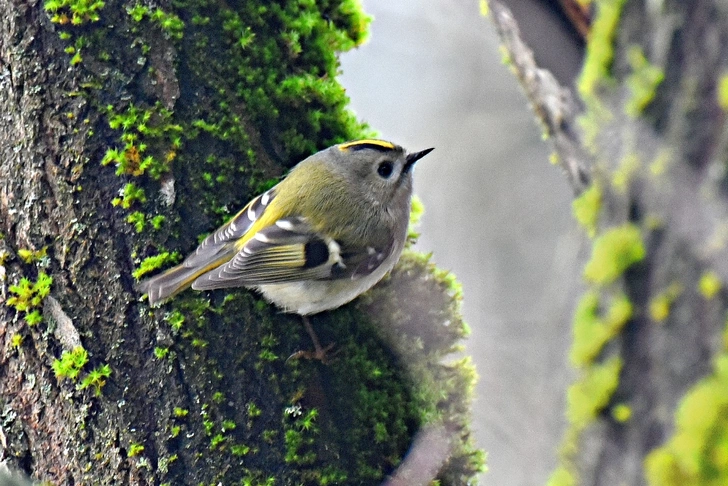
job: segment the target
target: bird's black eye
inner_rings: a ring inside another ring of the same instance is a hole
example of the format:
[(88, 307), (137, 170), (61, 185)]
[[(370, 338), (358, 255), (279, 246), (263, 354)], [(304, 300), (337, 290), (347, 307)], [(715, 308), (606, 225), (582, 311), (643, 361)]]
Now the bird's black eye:
[(393, 163), (390, 161), (384, 161), (379, 163), (377, 170), (377, 173), (383, 178), (387, 179), (392, 175), (393, 171)]

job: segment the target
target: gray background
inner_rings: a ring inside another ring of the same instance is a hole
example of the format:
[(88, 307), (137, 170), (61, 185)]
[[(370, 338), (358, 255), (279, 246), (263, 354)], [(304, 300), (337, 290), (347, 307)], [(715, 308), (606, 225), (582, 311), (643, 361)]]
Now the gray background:
[[(512, 73), (502, 64), (496, 34), (489, 20), (479, 15), (478, 2), (446, 0), (364, 0), (364, 9), (375, 17), (369, 43), (342, 56), (343, 81), (356, 114), (381, 133), (382, 137), (416, 151), (433, 146), (437, 149), (417, 166), (414, 189), (426, 205), (418, 249), (434, 253), (435, 263), (456, 273), (464, 287), (463, 313), (473, 332), (465, 348), (474, 358), (480, 378), (473, 407), (476, 443), (487, 451), (490, 471), (480, 481), (486, 485), (543, 485), (554, 466), (563, 419), (564, 391), (571, 377), (566, 358), (570, 337), (570, 310), (578, 288), (579, 256), (582, 238), (571, 217), (571, 191), (559, 169), (548, 163), (550, 148), (543, 138)], [(531, 24), (548, 25), (538, 13), (530, 17)], [(559, 49), (548, 51), (558, 58)]]

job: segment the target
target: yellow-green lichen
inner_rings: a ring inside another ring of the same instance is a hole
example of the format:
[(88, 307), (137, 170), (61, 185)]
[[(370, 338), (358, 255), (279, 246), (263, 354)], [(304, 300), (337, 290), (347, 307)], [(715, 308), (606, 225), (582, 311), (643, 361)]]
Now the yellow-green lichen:
[(621, 226), (612, 228), (595, 239), (591, 257), (585, 266), (584, 275), (587, 280), (598, 285), (605, 285), (613, 282), (631, 266), (644, 258), (646, 252), (639, 228), (633, 224), (627, 223)]
[(490, 12), (489, 11), (489, 5), (487, 0), (479, 0), (479, 6), (480, 14), (485, 17), (488, 17)]
[(611, 414), (615, 421), (620, 423), (624, 423), (630, 420), (632, 416), (632, 410), (630, 406), (624, 403), (620, 403), (611, 408)]
[(620, 357), (614, 356), (603, 363), (597, 364), (588, 368), (580, 379), (569, 387), (567, 394), (567, 408), (566, 415), (573, 432), (578, 433), (585, 429), (588, 425), (597, 415), (602, 410), (608, 405), (611, 398), (619, 383), (619, 377), (623, 364)]
[(717, 90), (717, 100), (719, 105), (724, 111), (728, 111), (728, 73), (723, 73), (720, 77), (718, 81)]
[(580, 301), (575, 312), (573, 328), (574, 338), (570, 354), (571, 362), (577, 367), (583, 367), (593, 362), (607, 342), (614, 338), (631, 317), (633, 312), (633, 306), (625, 294), (614, 297), (604, 317), (600, 316), (600, 305), (599, 296), (596, 292), (590, 291), (585, 294)]
[(586, 55), (583, 68), (578, 83), (578, 89), (583, 98), (589, 98), (593, 96), (596, 86), (601, 82), (609, 78), (613, 55), (613, 41), (619, 21), (625, 0), (596, 0), (597, 12), (590, 30), (590, 37), (586, 49)]
[(718, 275), (714, 271), (710, 270), (702, 274), (699, 281), (698, 289), (705, 299), (710, 300), (722, 289), (722, 283)]
[(11, 348), (15, 348), (15, 349), (19, 348), (22, 344), (24, 339), (22, 335), (18, 333), (14, 333), (11, 337), (11, 341), (10, 342)]
[(616, 169), (612, 175), (612, 184), (615, 189), (621, 193), (625, 193), (630, 183), (633, 179), (634, 175), (640, 168), (640, 159), (638, 155), (634, 153), (631, 153), (624, 156)]
[(651, 174), (655, 176), (659, 176), (665, 173), (667, 169), (672, 156), (671, 150), (663, 148), (657, 154), (649, 166), (649, 170)]
[(39, 250), (35, 250), (25, 249), (24, 248), (18, 249), (18, 256), (24, 263), (29, 264), (43, 260), (47, 257), (47, 245)]
[(669, 315), (671, 307), (674, 301), (682, 292), (682, 286), (677, 282), (673, 282), (668, 288), (651, 299), (649, 306), (649, 314), (652, 320), (659, 323), (663, 322)]
[(571, 471), (570, 468), (564, 465), (561, 465), (552, 473), (547, 482), (547, 486), (577, 486), (577, 478), (574, 472)]
[(602, 192), (599, 184), (595, 182), (572, 202), (572, 211), (574, 216), (577, 221), (585, 230), (590, 238), (595, 237), (602, 201)]
[(132, 443), (130, 445), (127, 453), (128, 457), (134, 457), (140, 455), (144, 450), (145, 449), (143, 445), (138, 443)]
[(626, 79), (626, 84), (631, 93), (630, 97), (627, 101), (625, 107), (625, 112), (629, 115), (635, 117), (639, 115), (655, 97), (657, 87), (660, 85), (664, 78), (664, 71), (661, 69), (649, 63), (640, 47), (635, 45), (629, 48), (627, 54), (627, 59), (633, 71)]
[(645, 475), (649, 486), (671, 486), (694, 485), (719, 486), (728, 484), (728, 353), (724, 352), (714, 361), (713, 373), (699, 381), (683, 398), (676, 411), (674, 435), (662, 446), (649, 453), (644, 462)]

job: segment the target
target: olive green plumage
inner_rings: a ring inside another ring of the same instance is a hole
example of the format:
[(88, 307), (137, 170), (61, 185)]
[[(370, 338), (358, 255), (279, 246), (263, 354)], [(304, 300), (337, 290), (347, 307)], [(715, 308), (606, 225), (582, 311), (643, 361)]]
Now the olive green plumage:
[(409, 218), (412, 189), (412, 168), (417, 161), (433, 149), (408, 154), (402, 147), (380, 140), (360, 140), (330, 147), (311, 156), (296, 165), (279, 184), (255, 198), (229, 221), (204, 240), (200, 246), (179, 265), (140, 283), (139, 290), (148, 294), (150, 303), (156, 305), (190, 286), (197, 290), (237, 287), (246, 287), (258, 290), (269, 300), (286, 311), (307, 315), (338, 307), (352, 300), (378, 282), (396, 263), (404, 246)]

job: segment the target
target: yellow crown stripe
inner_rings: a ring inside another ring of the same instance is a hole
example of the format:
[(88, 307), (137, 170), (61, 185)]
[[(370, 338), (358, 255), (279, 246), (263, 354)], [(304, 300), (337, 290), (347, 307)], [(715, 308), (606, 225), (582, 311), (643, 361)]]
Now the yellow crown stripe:
[(359, 140), (345, 143), (339, 145), (339, 149), (343, 151), (351, 148), (362, 145), (367, 145), (379, 147), (383, 149), (393, 150), (395, 149), (395, 145), (389, 142), (373, 139), (363, 139)]

